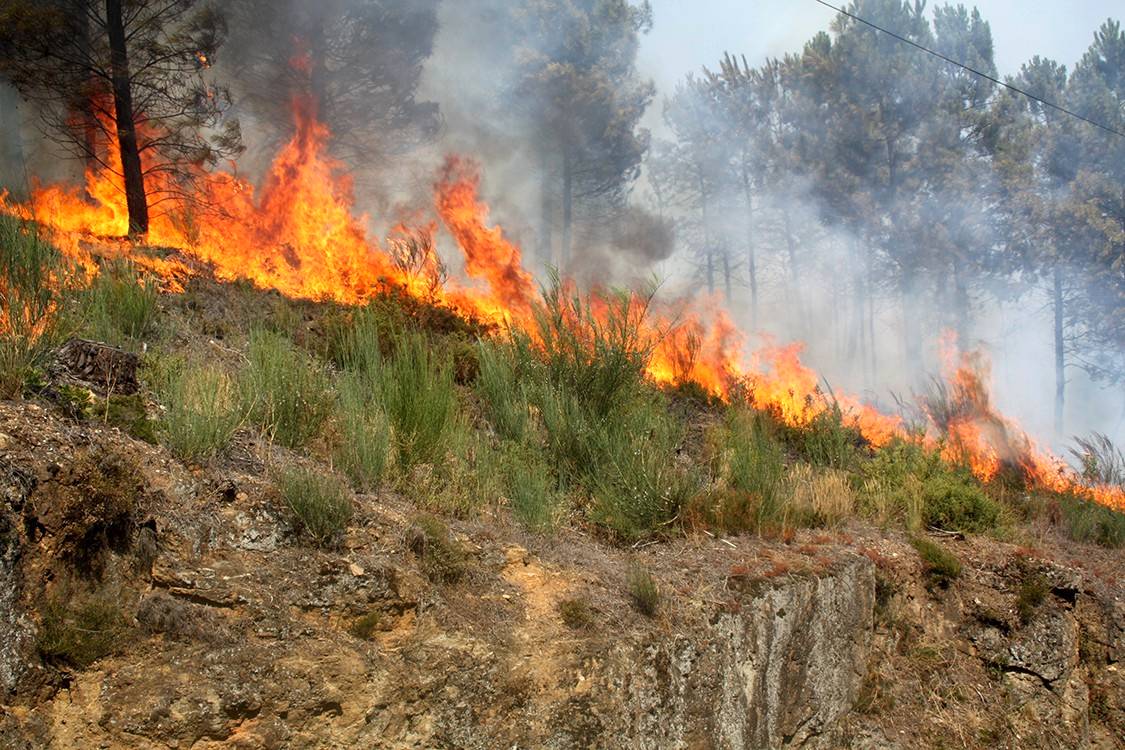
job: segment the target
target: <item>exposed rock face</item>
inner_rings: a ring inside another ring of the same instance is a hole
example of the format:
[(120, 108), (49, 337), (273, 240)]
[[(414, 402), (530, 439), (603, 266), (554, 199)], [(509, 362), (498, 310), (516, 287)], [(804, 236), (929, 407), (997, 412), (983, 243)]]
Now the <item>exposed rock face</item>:
[[(1118, 747), (1125, 732), (1125, 612), (1121, 588), (1077, 566), (1049, 563), (992, 540), (958, 542), (966, 572), (946, 590), (927, 588), (918, 557), (906, 541), (876, 530), (806, 532), (787, 543), (750, 538), (674, 540), (631, 551), (572, 532), (557, 538), (532, 536), (494, 519), (455, 523), (452, 538), (464, 554), (464, 575), (455, 583), (432, 579), (409, 535), (415, 510), (392, 496), (360, 496), (354, 522), (339, 548), (314, 550), (296, 536), (254, 455), (199, 476), (147, 444), (108, 445), (105, 434), (26, 409), (13, 419), (0, 402), (0, 429), (13, 440), (0, 460), (0, 635), (0, 748), (164, 749), (413, 748), (644, 748), (648, 749), (869, 748), (960, 747)], [(46, 657), (37, 648), (45, 598), (65, 594), (59, 583), (67, 579), (78, 590), (112, 591), (128, 626), (118, 643), (84, 668)], [(625, 574), (637, 562), (650, 569), (661, 593), (656, 617), (645, 617), (631, 605)], [(1019, 587), (1033, 575), (1047, 582), (1042, 599), (1016, 616)], [(560, 604), (582, 600), (590, 622), (567, 622)], [(1120, 552), (1103, 558), (1119, 571)]]

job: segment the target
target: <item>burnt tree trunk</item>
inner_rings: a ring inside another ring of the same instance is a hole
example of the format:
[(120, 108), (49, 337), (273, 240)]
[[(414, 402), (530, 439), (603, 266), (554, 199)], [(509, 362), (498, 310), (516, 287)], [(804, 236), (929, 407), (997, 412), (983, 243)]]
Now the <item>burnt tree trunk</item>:
[(106, 0), (106, 25), (111, 57), (112, 78), (117, 134), (121, 157), (129, 221), (129, 235), (142, 235), (148, 233), (149, 223), (148, 208), (134, 115), (125, 26), (123, 18), (122, 0)]
[(1065, 378), (1064, 303), (1061, 269), (1056, 265), (1053, 272), (1053, 294), (1055, 373), (1056, 383), (1054, 410), (1055, 433), (1061, 436), (1064, 428), (1065, 389)]

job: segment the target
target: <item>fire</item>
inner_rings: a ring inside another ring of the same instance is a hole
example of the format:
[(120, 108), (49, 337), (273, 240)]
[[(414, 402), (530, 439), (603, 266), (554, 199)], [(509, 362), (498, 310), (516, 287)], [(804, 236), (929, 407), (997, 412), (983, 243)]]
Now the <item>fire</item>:
[[(450, 156), (433, 183), (434, 219), (397, 227), (383, 243), (368, 234), (368, 218), (355, 212), (352, 182), (343, 164), (328, 154), (329, 130), (318, 118), (311, 98), (294, 99), (294, 134), (276, 156), (259, 190), (232, 171), (191, 174), (191, 196), (163, 170), (149, 170), (146, 185), (154, 210), (147, 243), (177, 249), (186, 262), (133, 253), (127, 241), (128, 221), (117, 143), (105, 143), (105, 168), (87, 170), (84, 191), (62, 186), (37, 186), (28, 204), (13, 204), (0, 195), (0, 209), (40, 222), (65, 252), (92, 272), (98, 269), (89, 252), (128, 256), (162, 278), (172, 292), (201, 264), (222, 280), (244, 279), (292, 297), (360, 305), (387, 288), (398, 288), (479, 319), (536, 334), (535, 312), (542, 299), (532, 275), (524, 268), (520, 247), (489, 221), (489, 208), (478, 196), (481, 177), (475, 162)], [(581, 310), (591, 318), (575, 325), (604, 324), (622, 300), (628, 319), (637, 325), (637, 349), (650, 352), (646, 373), (657, 384), (695, 383), (718, 398), (743, 401), (799, 428), (834, 410), (872, 446), (881, 447), (896, 438), (911, 439), (900, 418), (882, 413), (850, 394), (830, 391), (801, 360), (802, 344), (777, 345), (770, 341), (747, 356), (745, 338), (716, 300), (677, 300), (656, 305), (646, 294), (619, 296), (597, 288), (584, 295)], [(1033, 485), (1082, 494), (1109, 507), (1125, 511), (1125, 494), (1120, 487), (1089, 487), (993, 408), (989, 398), (987, 365), (979, 356), (949, 354), (947, 398), (940, 409), (930, 408), (931, 433), (924, 440), (950, 461), (967, 463), (981, 481), (990, 481), (1007, 468), (1017, 469)], [(462, 255), (465, 281), (445, 280), (445, 267), (434, 247), (440, 221)], [(573, 284), (565, 281), (559, 294), (576, 295)]]

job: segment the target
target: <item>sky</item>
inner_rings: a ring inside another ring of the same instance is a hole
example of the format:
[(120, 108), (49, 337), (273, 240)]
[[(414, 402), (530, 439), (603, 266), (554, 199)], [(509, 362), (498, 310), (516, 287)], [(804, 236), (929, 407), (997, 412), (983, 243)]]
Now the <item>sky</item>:
[[(706, 65), (715, 68), (724, 51), (745, 55), (753, 67), (768, 58), (798, 51), (816, 31), (828, 28), (836, 13), (812, 0), (651, 0), (655, 18), (653, 29), (642, 43), (639, 62), (642, 74), (654, 80), (658, 88), (657, 105), (650, 109), (648, 126), (658, 125), (662, 100), (687, 73)], [(970, 7), (975, 5), (991, 26), (1000, 74), (1016, 74), (1021, 64), (1036, 54), (1050, 57), (1072, 68), (1092, 41), (1095, 29), (1110, 16), (1125, 21), (1125, 4), (1120, 0), (981, 0), (963, 3)], [(843, 7), (847, 0), (832, 3)], [(930, 9), (942, 2), (929, 2)]]

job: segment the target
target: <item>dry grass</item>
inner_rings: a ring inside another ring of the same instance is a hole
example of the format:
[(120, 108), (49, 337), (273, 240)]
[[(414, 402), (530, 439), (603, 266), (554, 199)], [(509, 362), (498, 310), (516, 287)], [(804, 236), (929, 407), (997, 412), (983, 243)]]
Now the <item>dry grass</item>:
[(790, 468), (786, 481), (789, 498), (789, 511), (799, 519), (806, 519), (818, 525), (836, 525), (853, 515), (856, 507), (856, 499), (851, 487), (847, 473), (837, 469), (817, 469), (805, 464), (797, 464)]

